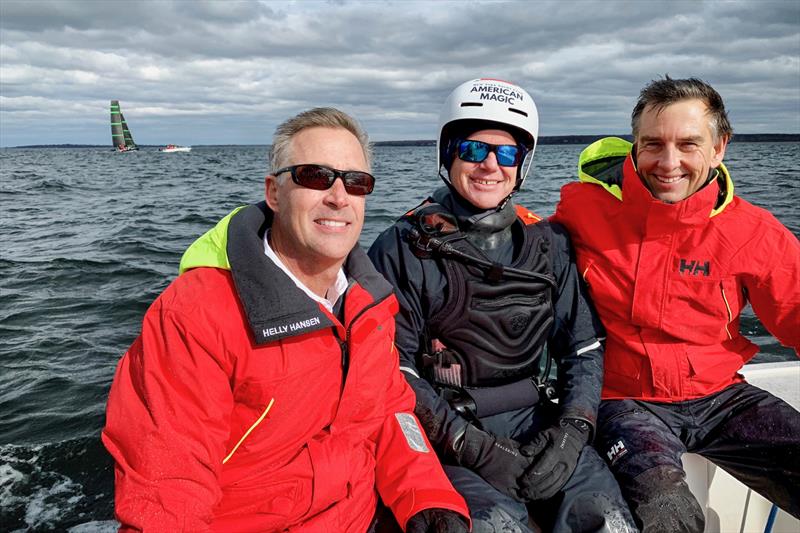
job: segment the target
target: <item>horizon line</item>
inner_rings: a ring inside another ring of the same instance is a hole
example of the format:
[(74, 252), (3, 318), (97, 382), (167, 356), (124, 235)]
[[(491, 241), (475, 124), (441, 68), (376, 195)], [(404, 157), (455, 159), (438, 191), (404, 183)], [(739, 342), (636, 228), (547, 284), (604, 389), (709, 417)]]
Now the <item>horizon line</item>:
[[(617, 137), (627, 140), (632, 140), (632, 134), (571, 134), (569, 135), (556, 135), (540, 136), (537, 140), (537, 145), (591, 143), (602, 138)], [(800, 142), (800, 133), (735, 133), (730, 142), (734, 142), (738, 139), (743, 142), (764, 142), (768, 141), (791, 142)], [(106, 148), (113, 150), (113, 145), (106, 144), (47, 143), (49, 144), (37, 144), (6, 146), (0, 145), (2, 149), (15, 148), (34, 148), (57, 147), (82, 148)], [(416, 145), (421, 146), (436, 145), (436, 139), (410, 139), (402, 140), (374, 141), (369, 144), (376, 146), (406, 145), (411, 146)], [(208, 144), (193, 144), (184, 146), (270, 146), (270, 143), (210, 143)], [(136, 144), (140, 147), (162, 147), (166, 144)]]

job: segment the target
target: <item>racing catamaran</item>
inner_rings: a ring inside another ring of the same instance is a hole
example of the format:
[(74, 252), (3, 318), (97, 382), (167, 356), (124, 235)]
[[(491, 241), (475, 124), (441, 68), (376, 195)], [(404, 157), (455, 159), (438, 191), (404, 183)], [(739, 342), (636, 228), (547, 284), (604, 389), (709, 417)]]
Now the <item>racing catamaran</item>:
[(121, 111), (118, 100), (111, 100), (110, 106), (111, 134), (112, 144), (118, 152), (126, 152), (139, 150), (133, 139), (124, 117)]

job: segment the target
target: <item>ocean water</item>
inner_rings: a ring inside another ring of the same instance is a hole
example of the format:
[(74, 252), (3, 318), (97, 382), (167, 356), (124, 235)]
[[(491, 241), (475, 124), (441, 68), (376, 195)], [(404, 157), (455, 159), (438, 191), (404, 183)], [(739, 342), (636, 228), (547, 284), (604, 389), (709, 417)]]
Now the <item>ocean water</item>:
[[(107, 394), (117, 361), (138, 333), (145, 309), (175, 276), (182, 250), (234, 207), (262, 199), (266, 166), (266, 146), (195, 147), (191, 153), (163, 154), (151, 149), (122, 155), (107, 149), (0, 149), (0, 433), (0, 531), (113, 531), (113, 464), (99, 441)], [(800, 231), (800, 143), (733, 143), (725, 160), (734, 177), (737, 193), (756, 204), (768, 208), (797, 235)], [(435, 147), (382, 147), (376, 148), (374, 172), (378, 178), (375, 193), (369, 197), (362, 245), (368, 246), (381, 231), (441, 183), (434, 175)], [(537, 149), (533, 171), (517, 201), (544, 216), (552, 214), (561, 185), (574, 178), (580, 145), (544, 145)], [(762, 348), (759, 361), (791, 359), (794, 353), (780, 346), (749, 312), (743, 322), (743, 330)]]

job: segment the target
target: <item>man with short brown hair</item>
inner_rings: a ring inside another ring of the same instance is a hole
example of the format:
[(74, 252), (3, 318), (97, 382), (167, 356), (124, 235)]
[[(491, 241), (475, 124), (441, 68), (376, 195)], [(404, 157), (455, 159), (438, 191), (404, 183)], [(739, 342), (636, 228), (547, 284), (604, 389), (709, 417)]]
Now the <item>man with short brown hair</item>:
[(738, 371), (759, 349), (739, 332), (741, 310), (749, 303), (767, 329), (785, 345), (800, 349), (800, 245), (796, 237), (769, 213), (734, 195), (732, 179), (722, 161), (732, 132), (721, 97), (709, 84), (697, 79), (664, 78), (646, 85), (632, 114), (633, 144), (618, 138), (603, 139), (583, 150), (579, 167), (581, 182), (564, 185), (554, 219), (568, 227), (576, 250), (578, 264), (607, 333), (603, 389), (598, 418), (598, 447), (617, 479), (641, 529), (648, 532), (704, 531), (704, 513), (686, 483), (680, 456), (687, 451), (701, 454), (793, 515), (800, 516), (800, 413), (782, 400), (745, 382)]

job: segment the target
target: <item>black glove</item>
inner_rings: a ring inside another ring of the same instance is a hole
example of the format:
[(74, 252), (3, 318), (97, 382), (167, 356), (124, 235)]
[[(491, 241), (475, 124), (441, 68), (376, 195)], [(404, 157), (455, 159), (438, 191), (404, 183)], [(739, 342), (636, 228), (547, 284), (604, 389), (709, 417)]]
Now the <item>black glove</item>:
[(560, 420), (558, 425), (540, 432), (530, 444), (523, 446), (520, 450), (523, 455), (532, 459), (532, 464), (519, 479), (521, 496), (528, 500), (543, 500), (551, 498), (564, 486), (571, 476), (577, 464), (580, 453), (589, 440), (591, 428), (589, 424), (583, 420), (566, 418)]
[(436, 508), (430, 508), (422, 511), (412, 516), (408, 521), (406, 525), (406, 533), (468, 533), (468, 522), (464, 517), (453, 511)]
[(498, 490), (518, 500), (523, 501), (518, 492), (519, 488), (517, 480), (531, 463), (531, 459), (520, 453), (519, 443), (510, 438), (499, 438), (468, 424), (461, 442), (457, 444), (456, 459), (461, 466), (471, 468), (485, 480)]

